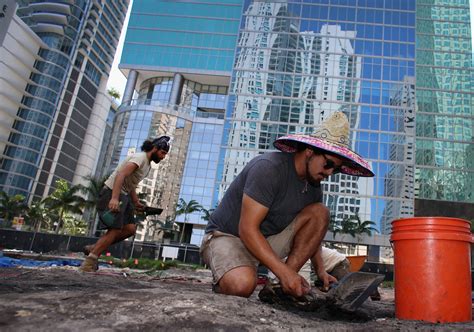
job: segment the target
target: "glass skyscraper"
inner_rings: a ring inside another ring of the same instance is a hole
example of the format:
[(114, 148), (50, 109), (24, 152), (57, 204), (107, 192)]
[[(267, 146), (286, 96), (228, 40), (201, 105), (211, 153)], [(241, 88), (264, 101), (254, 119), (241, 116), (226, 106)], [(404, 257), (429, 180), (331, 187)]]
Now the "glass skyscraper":
[(472, 178), (473, 120), (473, 73), (471, 51), (469, 1), (412, 1), (328, 0), (324, 1), (248, 1), (244, 5), (227, 112), (225, 157), (222, 161), (221, 195), (250, 158), (271, 148), (276, 137), (292, 133), (310, 133), (312, 128), (335, 111), (342, 111), (351, 119), (352, 147), (371, 162), (376, 176), (372, 179), (359, 179), (344, 175), (336, 175), (324, 184), (325, 200), (336, 221), (358, 214), (362, 220), (373, 220), (384, 234), (390, 232), (390, 222), (396, 218), (437, 213), (432, 209), (443, 201), (448, 203), (463, 202), (463, 210), (472, 210), (470, 215), (448, 208), (450, 215), (474, 219), (472, 189)]
[[(140, 0), (133, 4), (119, 68), (128, 75), (124, 96), (116, 117), (113, 142), (107, 154), (110, 171), (128, 154), (139, 150), (144, 139), (167, 135), (172, 136), (171, 149), (167, 157), (159, 164), (154, 166), (148, 178), (142, 182), (138, 190), (146, 194), (147, 204), (160, 206), (165, 210), (157, 219), (161, 222), (175, 220), (181, 224), (187, 223), (185, 241), (198, 244), (206, 222), (198, 212), (188, 215), (174, 216), (179, 197), (188, 202), (195, 200), (207, 209), (212, 209), (218, 162), (224, 125), (224, 115), (242, 5), (239, 0), (225, 0), (206, 2), (162, 1)], [(149, 220), (138, 227), (136, 240), (150, 240), (159, 235), (156, 222)]]
[[(474, 220), (474, 193), (473, 180), (474, 170), (473, 166), (474, 130), (474, 73), (472, 65), (471, 25), (468, 0), (461, 1), (417, 0), (417, 23), (416, 94), (417, 103), (416, 122), (416, 181), (415, 185), (417, 210), (423, 210), (426, 214), (430, 211), (445, 211), (470, 220)], [(434, 200), (437, 204), (425, 204), (430, 200)]]
[(359, 178), (338, 174), (324, 183), (325, 203), (329, 206), (336, 222), (358, 214), (362, 219), (376, 221), (380, 227), (384, 221), (414, 214), (414, 126), (406, 119), (415, 112), (414, 86), (415, 66), (416, 7), (414, 2), (402, 1), (255, 1), (246, 3), (243, 14), (229, 100), (228, 119), (230, 123), (221, 186), (221, 194), (250, 158), (273, 148), (272, 143), (277, 137), (291, 133), (311, 133), (314, 127), (336, 111), (343, 111), (350, 119), (352, 148), (370, 161), (376, 175), (375, 179)]
[(29, 77), (28, 84), (24, 88), (24, 95), (19, 106), (7, 141), (1, 144), (5, 146), (0, 159), (0, 189), (9, 194), (22, 194), (30, 200), (43, 198), (50, 193), (57, 179), (64, 179), (71, 183), (79, 183), (83, 177), (94, 173), (98, 152), (110, 104), (105, 106), (106, 92), (106, 84), (128, 5), (128, 0), (106, 1), (81, 0), (73, 1), (34, 1), (22, 0), (18, 2), (17, 14), (43, 42)]
[[(336, 0), (280, 1), (189, 2), (141, 1), (134, 5), (120, 68), (129, 75), (130, 86), (139, 90), (138, 99), (128, 98), (122, 107), (124, 117), (135, 108), (141, 111), (148, 107), (161, 117), (172, 114), (180, 119), (172, 123), (159, 120), (161, 131), (145, 131), (144, 137), (174, 131), (178, 122), (189, 121), (188, 141), (175, 141), (178, 165), (164, 170), (162, 177), (179, 171), (173, 179), (175, 199), (168, 201), (170, 214), (178, 197), (203, 201), (206, 208), (214, 207), (230, 183), (250, 159), (273, 148), (274, 138), (291, 133), (311, 133), (314, 127), (336, 111), (343, 111), (350, 119), (352, 148), (370, 161), (376, 175), (372, 178), (359, 178), (338, 174), (324, 183), (325, 201), (336, 221), (356, 215), (375, 222), (382, 233), (390, 232), (390, 222), (397, 218), (429, 213), (430, 208), (447, 204), (462, 204), (464, 211), (470, 211), (474, 220), (473, 173), (474, 148), (473, 77), (468, 0), (437, 1), (433, 0)], [(202, 90), (181, 87), (204, 83), (223, 93), (210, 93), (226, 102), (211, 112), (217, 115), (218, 125), (206, 127), (192, 110), (201, 100)], [(203, 222), (197, 214), (188, 221), (194, 224), (192, 242), (199, 245)], [(125, 144), (111, 156), (124, 157), (130, 145)], [(153, 100), (161, 97), (167, 105), (153, 106)], [(453, 216), (466, 217), (456, 209), (450, 209)], [(134, 130), (125, 124), (122, 135)], [(202, 154), (205, 145), (211, 155)], [(142, 137), (135, 136), (135, 147)]]

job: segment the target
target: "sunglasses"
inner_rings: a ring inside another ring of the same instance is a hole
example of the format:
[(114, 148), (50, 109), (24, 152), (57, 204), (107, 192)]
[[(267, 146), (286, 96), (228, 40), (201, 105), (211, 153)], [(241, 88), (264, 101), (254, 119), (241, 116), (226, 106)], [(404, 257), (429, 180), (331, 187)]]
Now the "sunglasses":
[(322, 155), (325, 160), (325, 165), (322, 167), (326, 170), (333, 169), (333, 174), (340, 173), (341, 171), (341, 166), (336, 166), (336, 163), (332, 160), (327, 158), (325, 154), (322, 154)]

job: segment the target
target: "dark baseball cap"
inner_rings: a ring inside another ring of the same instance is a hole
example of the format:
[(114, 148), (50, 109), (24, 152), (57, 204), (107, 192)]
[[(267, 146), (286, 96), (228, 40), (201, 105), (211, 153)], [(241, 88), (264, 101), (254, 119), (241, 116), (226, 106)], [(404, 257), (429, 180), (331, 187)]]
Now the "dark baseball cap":
[(152, 141), (152, 145), (154, 146), (158, 149), (168, 152), (170, 148), (170, 144), (169, 142), (171, 138), (168, 136), (162, 136), (158, 138), (157, 138)]

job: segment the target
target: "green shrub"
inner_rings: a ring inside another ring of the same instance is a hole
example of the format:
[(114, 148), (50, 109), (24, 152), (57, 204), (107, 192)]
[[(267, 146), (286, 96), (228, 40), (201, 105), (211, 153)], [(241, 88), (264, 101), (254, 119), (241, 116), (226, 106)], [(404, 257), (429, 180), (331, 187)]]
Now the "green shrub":
[(394, 281), (383, 281), (380, 286), (383, 288), (394, 288)]
[(145, 258), (131, 259), (124, 259), (122, 260), (117, 258), (111, 257), (103, 257), (102, 261), (109, 264), (111, 261), (113, 266), (121, 268), (133, 268), (147, 270), (164, 270), (168, 269), (172, 267), (177, 267), (179, 262), (177, 261), (164, 261)]

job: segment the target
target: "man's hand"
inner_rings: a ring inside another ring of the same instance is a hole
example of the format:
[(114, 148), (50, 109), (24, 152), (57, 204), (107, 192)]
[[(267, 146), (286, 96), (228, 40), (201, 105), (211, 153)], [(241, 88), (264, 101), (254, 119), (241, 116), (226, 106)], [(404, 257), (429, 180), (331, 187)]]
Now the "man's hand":
[(140, 211), (144, 211), (145, 207), (144, 203), (143, 205), (138, 199), (137, 201), (133, 202), (135, 209), (135, 210)]
[(318, 274), (318, 278), (323, 282), (323, 291), (327, 292), (329, 289), (330, 284), (337, 282), (337, 279), (333, 276), (329, 274), (325, 271), (318, 271), (317, 276)]
[(300, 297), (304, 295), (309, 293), (311, 288), (306, 279), (297, 273), (289, 269), (288, 269), (286, 273), (280, 275), (279, 277), (282, 288), (284, 293), (297, 297)]
[(108, 208), (113, 212), (119, 212), (120, 207), (120, 203), (119, 199), (111, 198), (110, 202), (109, 200)]

